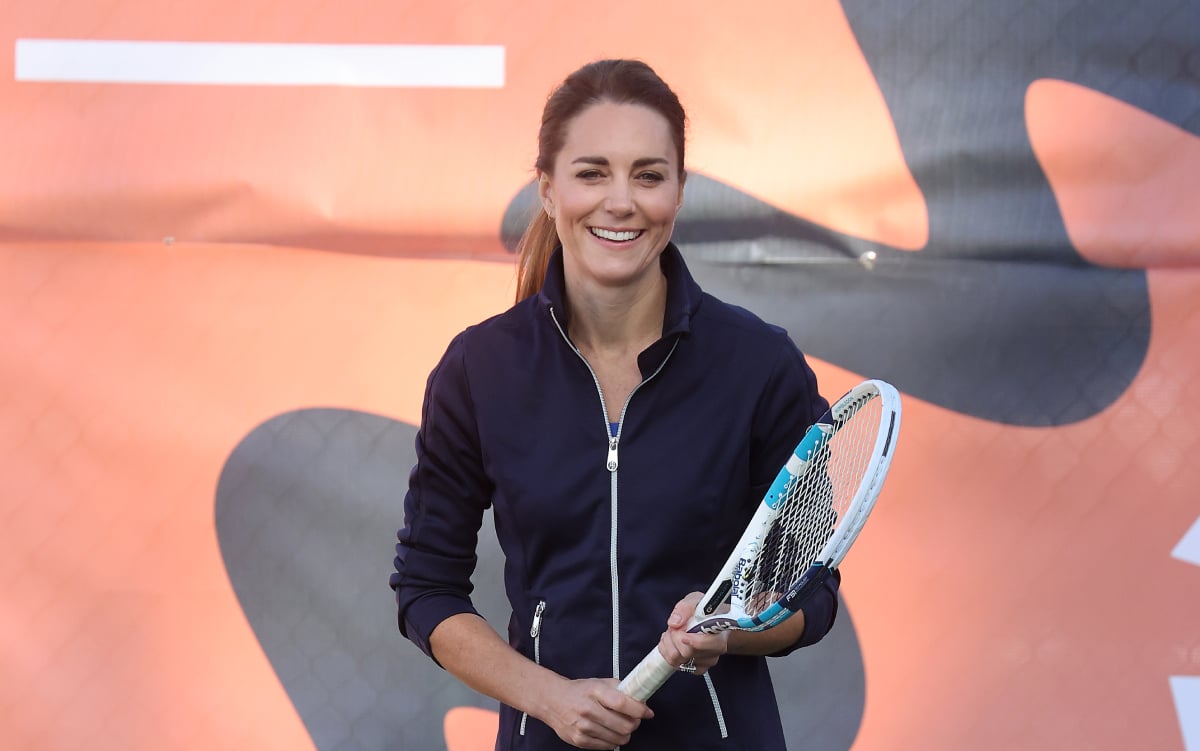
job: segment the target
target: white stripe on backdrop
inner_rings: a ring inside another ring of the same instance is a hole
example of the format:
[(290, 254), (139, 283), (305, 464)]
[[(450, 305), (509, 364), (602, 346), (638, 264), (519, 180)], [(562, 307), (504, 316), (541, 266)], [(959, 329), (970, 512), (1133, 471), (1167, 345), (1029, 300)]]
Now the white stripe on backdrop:
[(20, 81), (209, 85), (498, 88), (505, 86), (505, 47), (490, 45), (399, 45), (308, 44), (38, 39), (15, 40), (15, 80)]

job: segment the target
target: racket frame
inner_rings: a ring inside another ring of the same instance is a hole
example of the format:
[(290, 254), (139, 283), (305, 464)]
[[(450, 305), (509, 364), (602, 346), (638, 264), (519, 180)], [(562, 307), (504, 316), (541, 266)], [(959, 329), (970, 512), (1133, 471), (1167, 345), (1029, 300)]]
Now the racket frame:
[[(858, 536), (875, 504), (890, 466), (899, 429), (901, 412), (899, 395), (895, 388), (882, 380), (872, 379), (860, 383), (838, 399), (820, 419), (809, 428), (769, 488), (742, 536), (698, 605), (688, 624), (688, 631), (714, 633), (726, 630), (763, 631), (781, 624), (801, 609), (804, 602), (836, 569)], [(764, 544), (791, 486), (805, 475), (814, 454), (834, 435), (837, 424), (855, 413), (857, 402), (879, 398), (881, 423), (867, 468), (837, 530), (826, 543), (808, 570), (773, 603), (756, 616), (749, 616), (738, 603), (740, 572), (754, 557), (754, 552)], [(619, 684), (620, 690), (644, 702), (676, 671), (655, 647)], [(726, 602), (735, 605), (728, 613), (714, 615)]]

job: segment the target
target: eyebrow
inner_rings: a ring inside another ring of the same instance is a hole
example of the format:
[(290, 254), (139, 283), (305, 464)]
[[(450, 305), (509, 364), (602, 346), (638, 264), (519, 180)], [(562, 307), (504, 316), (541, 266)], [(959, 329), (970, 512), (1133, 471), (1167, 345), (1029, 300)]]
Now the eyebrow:
[[(635, 168), (639, 168), (652, 165), (670, 165), (667, 159), (659, 157), (644, 157), (635, 160), (631, 165)], [(573, 160), (571, 164), (590, 164), (600, 166), (609, 166), (609, 159), (599, 156), (582, 156)]]

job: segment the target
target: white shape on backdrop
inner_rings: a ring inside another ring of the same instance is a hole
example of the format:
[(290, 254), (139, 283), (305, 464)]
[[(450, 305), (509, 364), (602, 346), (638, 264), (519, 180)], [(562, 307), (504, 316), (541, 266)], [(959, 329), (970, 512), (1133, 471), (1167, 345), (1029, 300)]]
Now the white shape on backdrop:
[(1179, 542), (1172, 552), (1171, 557), (1200, 566), (1200, 519), (1199, 517), (1189, 530)]
[(498, 88), (505, 86), (505, 47), (484, 45), (394, 45), (308, 44), (40, 39), (17, 39), (15, 43), (15, 81), (212, 85)]
[(1186, 676), (1173, 676), (1169, 679), (1180, 723), (1185, 751), (1200, 751), (1200, 677)]
[[(1200, 677), (1188, 676), (1171, 676), (1170, 682), (1183, 739), (1185, 751), (1200, 751)], [(1199, 517), (1175, 547), (1171, 554), (1176, 559), (1200, 566), (1200, 519)]]

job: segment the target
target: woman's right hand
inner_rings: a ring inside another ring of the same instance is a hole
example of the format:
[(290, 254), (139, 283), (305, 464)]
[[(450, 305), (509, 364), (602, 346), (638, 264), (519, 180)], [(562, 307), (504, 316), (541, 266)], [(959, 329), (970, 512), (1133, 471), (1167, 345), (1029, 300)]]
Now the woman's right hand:
[(583, 749), (613, 749), (629, 742), (632, 734), (639, 726), (642, 720), (653, 717), (653, 712), (644, 704), (617, 690), (618, 681), (611, 679), (581, 679), (566, 681), (553, 693), (544, 720), (564, 742)]

